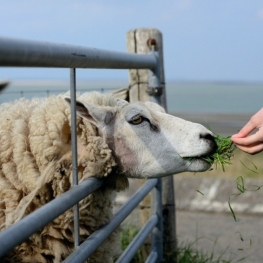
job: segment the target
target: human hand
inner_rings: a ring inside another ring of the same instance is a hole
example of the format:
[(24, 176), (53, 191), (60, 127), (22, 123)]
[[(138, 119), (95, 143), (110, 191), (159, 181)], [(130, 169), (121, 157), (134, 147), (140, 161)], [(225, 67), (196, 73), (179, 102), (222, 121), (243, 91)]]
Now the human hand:
[[(252, 116), (249, 122), (236, 134), (231, 137), (231, 139), (241, 150), (250, 154), (255, 154), (260, 152), (263, 151), (263, 107), (262, 109)], [(249, 135), (253, 130), (258, 129), (256, 133)]]

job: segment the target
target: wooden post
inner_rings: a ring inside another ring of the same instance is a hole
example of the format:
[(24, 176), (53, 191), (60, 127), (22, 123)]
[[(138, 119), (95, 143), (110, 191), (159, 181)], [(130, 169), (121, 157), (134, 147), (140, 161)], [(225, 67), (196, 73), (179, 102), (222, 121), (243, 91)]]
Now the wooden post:
[[(161, 105), (166, 109), (165, 81), (163, 57), (163, 49), (162, 36), (161, 32), (156, 29), (143, 28), (131, 30), (127, 33), (127, 48), (129, 52), (144, 54), (150, 53), (151, 49), (150, 43), (155, 43), (155, 51), (159, 51), (159, 57), (161, 65), (160, 75), (161, 85), (163, 88), (163, 92), (161, 96)], [(176, 249), (176, 227), (175, 204), (173, 178), (172, 176), (162, 178), (162, 189), (163, 193), (162, 200), (163, 204), (164, 232), (164, 256), (167, 255)], [(151, 96), (147, 93), (148, 85), (148, 69), (141, 69), (139, 70), (133, 69), (129, 71), (129, 80), (130, 84), (129, 91), (129, 102), (142, 101), (149, 101)], [(142, 203), (140, 212), (141, 224), (144, 224), (149, 217), (151, 203), (149, 194)], [(142, 179), (140, 184), (145, 183)]]

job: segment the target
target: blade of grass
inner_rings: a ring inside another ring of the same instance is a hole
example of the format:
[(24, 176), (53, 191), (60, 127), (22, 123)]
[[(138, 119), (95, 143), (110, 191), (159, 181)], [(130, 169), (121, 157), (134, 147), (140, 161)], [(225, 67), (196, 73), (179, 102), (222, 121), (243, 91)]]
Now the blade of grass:
[(197, 190), (196, 191), (202, 195), (204, 195), (204, 193), (200, 192), (202, 191)]
[[(256, 174), (258, 174), (258, 172), (252, 169), (251, 169), (248, 167), (240, 160), (241, 164), (247, 169)], [(255, 165), (253, 164), (255, 167), (257, 167)], [(257, 169), (258, 168), (256, 168), (256, 169)]]
[(246, 190), (244, 183), (244, 180), (242, 176), (240, 176), (236, 179), (237, 189), (241, 192), (239, 193), (244, 193)]
[(229, 196), (228, 204), (232, 215), (235, 221), (238, 222), (239, 220), (236, 216), (234, 211), (231, 206), (230, 202), (230, 198)]

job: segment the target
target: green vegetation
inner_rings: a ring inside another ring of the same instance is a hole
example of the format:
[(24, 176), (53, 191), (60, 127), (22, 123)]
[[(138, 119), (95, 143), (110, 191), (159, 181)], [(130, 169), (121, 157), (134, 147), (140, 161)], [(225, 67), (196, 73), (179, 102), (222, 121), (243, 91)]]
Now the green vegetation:
[[(170, 254), (165, 256), (163, 263), (235, 263), (243, 261), (246, 258), (241, 258), (234, 261), (234, 258), (224, 259), (224, 255), (228, 248), (227, 247), (221, 256), (215, 257), (214, 253), (214, 249), (216, 245), (217, 241), (216, 239), (214, 243), (214, 247), (211, 253), (206, 253), (202, 251), (199, 251), (196, 249), (194, 247), (198, 240), (195, 242), (189, 242), (184, 244), (180, 244), (176, 250), (171, 252)], [(122, 250), (124, 251), (129, 244), (139, 231), (138, 227), (134, 226), (129, 226), (122, 232), (121, 236), (121, 240)], [(140, 250), (139, 250), (134, 257), (131, 262), (134, 263), (140, 263), (144, 262), (142, 254)]]
[[(236, 182), (236, 187), (238, 191), (237, 193), (233, 194), (229, 197), (228, 204), (230, 210), (233, 217), (235, 221), (239, 221), (239, 219), (237, 218), (233, 209), (231, 206), (231, 196), (237, 197), (238, 196), (245, 193), (247, 191), (253, 192), (256, 191), (260, 190), (263, 186), (263, 185), (258, 185), (260, 186), (254, 185), (251, 186), (254, 188), (248, 189), (245, 186), (245, 182), (243, 177), (242, 176), (238, 176), (235, 182)], [(254, 172), (254, 171), (246, 167), (248, 169)], [(256, 170), (258, 168), (253, 164), (255, 166)]]
[[(169, 262), (174, 263), (172, 262), (181, 263), (235, 263), (243, 261), (246, 258), (241, 258), (237, 260), (234, 260), (234, 258), (225, 259), (223, 254), (227, 251), (227, 247), (225, 250), (220, 256), (216, 257), (214, 255), (214, 250), (210, 253), (205, 253), (201, 251), (196, 251), (198, 250), (194, 249), (194, 243), (196, 242), (191, 243), (181, 244), (177, 250), (176, 257), (174, 257), (174, 259), (165, 261), (168, 263)], [(214, 243), (214, 247), (216, 244), (217, 239)]]
[[(137, 234), (139, 231), (138, 227), (134, 226), (129, 226), (129, 227), (125, 229), (125, 230), (121, 232), (121, 246), (123, 252), (129, 244)], [(141, 251), (137, 251), (137, 252), (134, 257), (130, 263), (136, 263), (143, 262), (143, 257)]]
[(227, 165), (231, 164), (231, 159), (233, 158), (234, 154), (235, 146), (232, 141), (231, 142), (230, 136), (226, 137), (223, 137), (219, 135), (215, 135), (215, 140), (218, 148), (217, 149), (215, 153), (211, 156), (202, 159), (212, 164), (217, 168), (218, 164), (219, 165), (221, 166), (223, 171), (225, 171), (225, 165)]

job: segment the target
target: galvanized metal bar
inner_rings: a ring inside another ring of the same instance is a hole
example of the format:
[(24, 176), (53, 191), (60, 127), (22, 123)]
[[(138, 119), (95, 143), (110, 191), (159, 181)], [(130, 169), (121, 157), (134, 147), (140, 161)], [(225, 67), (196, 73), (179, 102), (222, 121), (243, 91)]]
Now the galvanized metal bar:
[(159, 181), (156, 179), (150, 179), (147, 183), (134, 193), (132, 197), (122, 205), (122, 206), (113, 216), (112, 220), (95, 232), (72, 253), (68, 258), (62, 262), (66, 263), (81, 263), (85, 261), (105, 240), (121, 223), (132, 211), (141, 201), (153, 188)]
[[(152, 240), (151, 244), (153, 252), (157, 252), (158, 257), (156, 262), (162, 262), (163, 260), (164, 249), (163, 238), (163, 219), (162, 194), (162, 180), (160, 177), (153, 193), (152, 202), (153, 200), (154, 213), (156, 213), (158, 217), (158, 222), (152, 233)], [(156, 56), (157, 62), (157, 66), (153, 69), (148, 71), (149, 81), (149, 88), (148, 92), (150, 96), (150, 100), (160, 105), (166, 107), (162, 103), (161, 97), (163, 92), (163, 87), (161, 83), (161, 65), (158, 52), (154, 51), (155, 46), (152, 46), (152, 53)]]
[(5, 230), (0, 233), (0, 258), (13, 248), (21, 243), (33, 234), (63, 213), (73, 206), (75, 204), (103, 185), (103, 180), (96, 178), (90, 178), (80, 184), (69, 190), (67, 192), (48, 203), (44, 206), (40, 208), (36, 211), (30, 214), (21, 220)]
[[(77, 130), (76, 109), (76, 69), (71, 67), (70, 72), (70, 86), (71, 108), (71, 136), (72, 158), (72, 167), (73, 185), (74, 187), (79, 184), (78, 183), (78, 165), (77, 144)], [(74, 242), (75, 248), (79, 245), (80, 241), (79, 226), (79, 203), (75, 204), (73, 208), (74, 222)]]
[(61, 44), (18, 39), (6, 38), (0, 37), (0, 66), (36, 67), (48, 67), (71, 68), (91, 68), (134, 69), (143, 68), (147, 69), (154, 68), (157, 63), (156, 58), (153, 54), (145, 55), (135, 54), (105, 50), (101, 49), (84, 47), (78, 46)]
[(77, 151), (77, 129), (76, 110), (76, 69), (71, 67), (70, 72), (70, 93), (71, 101), (70, 105), (71, 111), (71, 139), (72, 155), (73, 175), (73, 182), (74, 186), (79, 184), (78, 183), (78, 171), (77, 166), (78, 168)]
[(163, 88), (161, 84), (160, 75), (160, 68), (159, 53), (154, 51), (150, 54), (153, 54), (156, 58), (157, 63), (155, 67), (152, 69), (148, 71), (149, 81), (148, 93), (149, 95), (150, 101), (152, 101), (160, 105), (162, 104), (161, 101), (161, 97), (163, 90)]
[(141, 229), (132, 241), (121, 255), (116, 262), (117, 263), (126, 263), (130, 262), (138, 250), (144, 242), (153, 229), (156, 225), (158, 221), (158, 216), (156, 215), (152, 215), (151, 217)]
[(158, 254), (155, 252), (151, 252), (146, 261), (144, 262), (147, 263), (153, 263), (157, 262), (158, 258)]
[(152, 242), (151, 240), (152, 246), (152, 251), (157, 252), (158, 256), (158, 262), (162, 262), (163, 258), (163, 229), (162, 210), (162, 178), (157, 178), (158, 182), (153, 193), (153, 194), (155, 198), (151, 198), (154, 200), (154, 211), (155, 213), (158, 217), (158, 222), (152, 233)]

